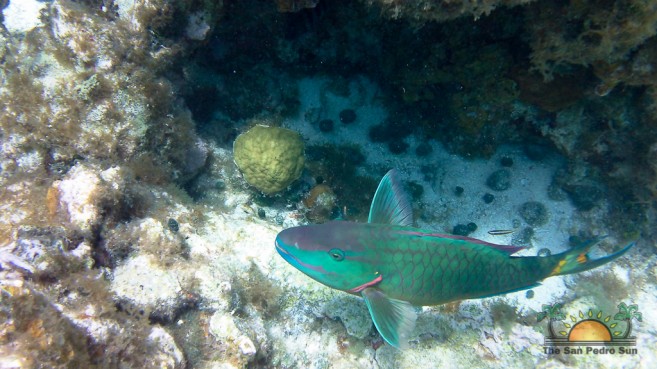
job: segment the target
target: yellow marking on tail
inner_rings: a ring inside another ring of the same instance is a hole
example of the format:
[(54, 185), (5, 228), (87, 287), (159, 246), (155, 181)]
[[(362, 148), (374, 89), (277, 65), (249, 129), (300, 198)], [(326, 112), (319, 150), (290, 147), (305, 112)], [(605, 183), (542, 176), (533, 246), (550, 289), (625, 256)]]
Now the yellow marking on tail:
[(560, 272), (562, 268), (566, 263), (566, 261), (565, 259), (561, 259), (558, 264), (553, 270), (550, 275), (551, 276), (558, 275)]
[(578, 263), (582, 264), (588, 261), (588, 256), (587, 258), (586, 253), (580, 253), (582, 254), (578, 255), (577, 260)]

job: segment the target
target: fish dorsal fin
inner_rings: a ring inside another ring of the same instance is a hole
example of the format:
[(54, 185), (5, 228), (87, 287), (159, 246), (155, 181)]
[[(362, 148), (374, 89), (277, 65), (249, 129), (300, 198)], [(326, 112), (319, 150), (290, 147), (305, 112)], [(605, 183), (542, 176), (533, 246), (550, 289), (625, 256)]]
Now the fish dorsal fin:
[(408, 339), (415, 326), (417, 315), (413, 307), (409, 302), (395, 299), (389, 298), (377, 288), (373, 287), (369, 287), (364, 289), (361, 293), (365, 300), (373, 321), (378, 331), (385, 340), (389, 344), (398, 349), (403, 349), (408, 347)]
[(386, 224), (406, 226), (412, 226), (413, 220), (411, 203), (402, 187), (401, 183), (397, 177), (397, 170), (391, 169), (382, 179), (375, 193), (371, 206), (368, 221), (369, 223)]

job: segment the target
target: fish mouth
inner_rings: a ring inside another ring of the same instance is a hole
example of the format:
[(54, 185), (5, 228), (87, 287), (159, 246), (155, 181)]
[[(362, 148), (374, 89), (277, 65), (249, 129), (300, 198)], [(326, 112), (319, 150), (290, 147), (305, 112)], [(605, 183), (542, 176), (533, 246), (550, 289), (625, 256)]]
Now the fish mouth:
[(318, 269), (318, 268), (309, 264), (303, 262), (279, 244), (279, 240), (276, 238), (275, 243), (276, 249), (281, 257), (289, 263), (296, 267), (299, 270), (301, 266), (309, 269)]
[(322, 274), (336, 274), (331, 272), (326, 271), (323, 267), (310, 264), (302, 261), (284, 248), (279, 243), (278, 239), (276, 239), (275, 242), (276, 249), (281, 257), (289, 263), (306, 274), (311, 275), (306, 270), (313, 271)]
[(280, 245), (278, 239), (276, 239), (275, 242), (275, 246), (277, 251), (281, 257), (290, 263), (294, 265), (300, 265), (299, 260), (290, 253)]

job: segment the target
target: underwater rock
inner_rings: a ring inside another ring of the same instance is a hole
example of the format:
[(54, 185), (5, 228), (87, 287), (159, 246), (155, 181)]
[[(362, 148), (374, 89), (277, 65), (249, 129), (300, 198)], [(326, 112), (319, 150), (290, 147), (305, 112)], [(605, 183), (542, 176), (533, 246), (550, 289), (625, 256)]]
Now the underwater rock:
[(257, 352), (257, 349), (253, 341), (239, 329), (231, 315), (221, 312), (215, 312), (210, 319), (209, 326), (209, 331), (211, 335), (221, 342), (225, 352), (222, 353), (222, 359), (228, 362), (235, 363), (237, 368), (244, 368), (248, 363), (254, 359)]
[[(186, 258), (189, 250), (184, 237), (178, 232), (170, 231), (170, 224), (150, 217), (146, 217), (125, 223), (120, 223), (114, 228), (102, 231), (102, 238), (101, 247), (97, 250), (97, 261), (100, 265), (114, 267), (137, 251), (141, 254), (154, 256), (160, 263), (165, 264)], [(180, 231), (180, 222), (176, 222)]]
[(187, 149), (184, 155), (183, 164), (182, 168), (186, 177), (189, 178), (194, 177), (206, 164), (209, 154), (209, 150), (208, 146), (205, 141), (197, 137), (196, 139), (189, 149)]
[(152, 195), (143, 184), (138, 184), (133, 181), (134, 175), (130, 169), (114, 166), (102, 171), (94, 165), (80, 164), (70, 169), (63, 179), (54, 181), (46, 191), (45, 205), (50, 219), (65, 221), (66, 226), (79, 233), (78, 235), (88, 239), (94, 237), (101, 224), (113, 222), (134, 216), (143, 216), (150, 204)]
[(84, 234), (90, 235), (92, 231), (98, 224), (100, 220), (101, 214), (100, 202), (103, 191), (101, 183), (101, 179), (98, 173), (98, 169), (85, 165), (79, 165), (72, 168), (63, 180), (55, 182), (53, 185), (57, 192), (59, 202), (62, 208), (66, 210), (70, 223)]
[(317, 222), (324, 222), (330, 219), (335, 207), (337, 203), (337, 197), (330, 187), (325, 184), (319, 184), (311, 189), (307, 196), (303, 201), (304, 204), (308, 210), (306, 215), (310, 221)]
[[(657, 13), (652, 2), (632, 1), (626, 7), (619, 7), (616, 2), (605, 3), (591, 2), (578, 3), (538, 2), (528, 7), (525, 14), (527, 27), (526, 35), (530, 41), (532, 70), (539, 72), (545, 80), (550, 80), (564, 70), (573, 69), (572, 65), (588, 67), (602, 61), (606, 63), (620, 63), (628, 58), (644, 42), (657, 34)], [(563, 17), (555, 17), (555, 14), (563, 14)], [(633, 10), (628, 12), (628, 7)]]
[(299, 134), (293, 131), (284, 128), (256, 125), (248, 131), (238, 136), (233, 145), (235, 162), (243, 174), (246, 181), (253, 186), (266, 194), (273, 194), (284, 189), (300, 176), (304, 166), (304, 145)]
[(20, 368), (43, 367), (57, 368), (62, 367), (93, 367), (91, 358), (87, 348), (87, 337), (84, 331), (75, 325), (62, 313), (60, 308), (50, 302), (47, 296), (37, 291), (30, 283), (18, 280), (2, 280), (2, 299), (0, 299), (0, 309), (3, 318), (0, 324), (0, 353), (0, 366), (4, 368)]
[(494, 172), (488, 177), (486, 181), (486, 185), (490, 188), (496, 191), (505, 191), (511, 187), (511, 172), (506, 169), (501, 169)]
[(489, 204), (493, 202), (495, 198), (495, 196), (489, 193), (487, 193), (482, 196), (482, 200), (487, 204)]
[(512, 78), (517, 82), (520, 92), (520, 99), (527, 102), (535, 105), (549, 112), (557, 112), (570, 106), (576, 103), (585, 96), (586, 89), (589, 84), (590, 77), (588, 73), (573, 73), (566, 76), (558, 75), (549, 82), (545, 82), (542, 76), (523, 70), (517, 70), (512, 74)]
[(84, 269), (90, 269), (93, 263), (91, 246), (84, 242), (73, 244), (64, 228), (60, 227), (46, 227), (20, 226), (17, 232), (17, 239), (12, 253), (32, 267), (27, 270), (39, 277), (56, 278), (62, 274)]
[(124, 308), (129, 310), (134, 309), (138, 310), (147, 317), (156, 317), (158, 321), (171, 321), (187, 303), (182, 293), (182, 287), (180, 281), (185, 277), (180, 275), (181, 271), (176, 270), (159, 265), (154, 257), (147, 255), (139, 255), (116, 267), (114, 271), (114, 277), (110, 287), (119, 301), (123, 301)]
[(200, 41), (205, 39), (211, 29), (207, 22), (207, 20), (211, 17), (203, 11), (199, 11), (188, 15), (188, 21), (187, 26), (185, 29), (185, 34), (189, 39), (194, 40)]
[[(0, 6), (0, 10), (2, 13), (0, 17), (1, 22), (4, 14), (4, 21), (2, 22), (6, 28), (8, 32), (15, 34), (23, 34), (37, 27), (43, 26), (39, 14), (46, 6), (46, 3), (38, 0), (23, 0), (19, 1), (9, 1), (5, 8)], [(4, 4), (1, 1), (0, 5)]]
[[(214, 144), (210, 144), (208, 158), (205, 165), (196, 176), (185, 183), (184, 187), (188, 194), (196, 200), (211, 200), (218, 203), (224, 201), (228, 190), (232, 187), (229, 180), (236, 172), (236, 170), (230, 150), (226, 148), (221, 148)], [(230, 167), (230, 171), (225, 170)]]
[(348, 334), (359, 339), (363, 339), (369, 335), (372, 329), (372, 321), (368, 309), (362, 300), (349, 296), (339, 296), (324, 305), (324, 313), (329, 317), (334, 319), (339, 318), (343, 324)]
[(563, 187), (575, 207), (581, 211), (588, 211), (592, 209), (603, 199), (604, 194), (602, 190), (596, 186), (586, 185), (568, 185)]
[[(534, 327), (529, 326), (522, 324), (516, 323), (511, 330), (511, 332), (508, 336), (508, 344), (512, 347), (514, 352), (521, 352), (526, 350), (530, 351), (532, 355), (538, 355), (544, 352), (541, 346), (544, 343), (545, 339), (544, 335), (536, 331)], [(525, 296), (529, 299), (533, 298), (534, 294), (534, 290), (528, 290)]]
[[(140, 34), (138, 22), (162, 22), (154, 10), (165, 1), (157, 0), (147, 2), (123, 1), (115, 7), (104, 8), (89, 1), (37, 1), (27, 0), (10, 2), (19, 6), (34, 4), (45, 7), (41, 15), (33, 19), (44, 19), (44, 26), (30, 30), (27, 35), (0, 41), (3, 50), (7, 46), (12, 53), (3, 54), (2, 83), (0, 110), (11, 112), (0, 120), (2, 131), (14, 138), (15, 149), (29, 151), (35, 150), (46, 155), (48, 168), (56, 168), (63, 173), (82, 158), (111, 164), (114, 158), (126, 162), (146, 148), (157, 147), (158, 152), (171, 152), (170, 141), (183, 146), (187, 142), (177, 139), (194, 129), (177, 123), (182, 104), (174, 102), (172, 86), (151, 67), (167, 65), (172, 50), (164, 47), (157, 51), (149, 47), (152, 28)], [(176, 129), (148, 130), (152, 124), (162, 128), (165, 124)], [(14, 118), (26, 114), (31, 118), (19, 121)], [(131, 13), (126, 20), (120, 19), (124, 11)], [(166, 131), (166, 141), (161, 140)], [(146, 131), (153, 134), (146, 138)]]
[(102, 290), (103, 282), (97, 280), (90, 291), (84, 276), (75, 282), (76, 288), (61, 290), (56, 304), (33, 283), (2, 278), (2, 297), (0, 304), (3, 320), (0, 324), (0, 368), (95, 368), (100, 362), (107, 367), (118, 367), (122, 366), (148, 368), (181, 369), (185, 367), (185, 358), (171, 336), (164, 328), (157, 326), (153, 327), (133, 321), (126, 322), (125, 317), (116, 313), (108, 294)]
[(149, 334), (145, 343), (151, 358), (151, 363), (158, 366), (160, 368), (183, 368), (185, 365), (185, 359), (183, 353), (177, 345), (174, 339), (164, 328), (158, 326), (154, 326)]
[(543, 160), (548, 156), (550, 152), (549, 148), (545, 145), (541, 144), (533, 144), (529, 143), (523, 146), (523, 150), (526, 156), (532, 161), (539, 162)]
[(548, 187), (547, 191), (548, 197), (550, 200), (555, 201), (563, 201), (567, 199), (568, 197), (567, 193), (564, 191), (562, 187), (553, 181)]
[(549, 213), (546, 207), (542, 203), (534, 201), (530, 201), (524, 203), (520, 206), (519, 213), (522, 218), (526, 221), (528, 225), (535, 227), (545, 225), (548, 221), (549, 217)]

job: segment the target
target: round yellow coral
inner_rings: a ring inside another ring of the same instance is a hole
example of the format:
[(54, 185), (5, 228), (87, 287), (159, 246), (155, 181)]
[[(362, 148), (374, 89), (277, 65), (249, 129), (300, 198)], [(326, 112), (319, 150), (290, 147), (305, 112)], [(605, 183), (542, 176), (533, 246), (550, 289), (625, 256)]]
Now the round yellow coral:
[(299, 134), (293, 131), (284, 128), (256, 125), (248, 131), (238, 136), (235, 141), (233, 147), (235, 163), (243, 174), (246, 181), (250, 184), (266, 194), (273, 194), (284, 189), (295, 180), (300, 177), (304, 164), (304, 144)]

